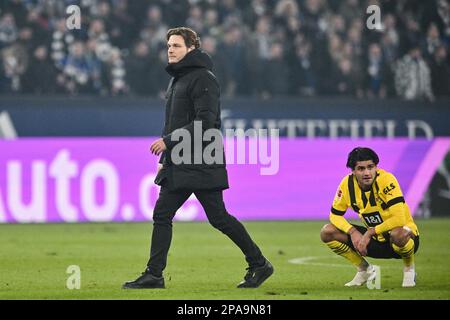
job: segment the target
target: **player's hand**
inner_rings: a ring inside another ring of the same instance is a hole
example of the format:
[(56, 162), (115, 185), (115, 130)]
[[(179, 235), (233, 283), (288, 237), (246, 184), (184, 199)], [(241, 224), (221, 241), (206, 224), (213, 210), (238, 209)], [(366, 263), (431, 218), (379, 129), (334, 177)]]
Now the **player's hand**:
[(357, 249), (359, 253), (363, 256), (366, 256), (367, 254), (367, 245), (369, 244), (370, 240), (370, 238), (364, 235), (361, 239), (361, 240), (358, 245)]
[(369, 228), (365, 233), (361, 239), (358, 245), (357, 249), (358, 251), (362, 256), (366, 256), (367, 254), (367, 247), (373, 235), (375, 235), (375, 233), (374, 228)]
[(350, 237), (354, 248), (357, 250), (359, 243), (362, 238), (362, 235), (357, 229), (353, 228), (350, 231)]
[(151, 153), (156, 155), (160, 155), (163, 151), (167, 150), (167, 148), (162, 138), (159, 139), (153, 142), (150, 148)]

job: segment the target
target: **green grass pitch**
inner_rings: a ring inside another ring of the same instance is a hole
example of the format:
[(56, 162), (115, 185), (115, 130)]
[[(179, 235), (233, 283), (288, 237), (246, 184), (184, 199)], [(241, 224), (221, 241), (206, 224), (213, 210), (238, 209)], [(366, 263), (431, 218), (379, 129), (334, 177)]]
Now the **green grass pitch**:
[[(335, 255), (319, 240), (319, 231), (324, 222), (299, 221), (279, 222), (244, 222), (249, 232), (275, 267), (275, 273), (259, 289), (237, 289), (236, 284), (244, 277), (246, 264), (241, 252), (229, 239), (206, 223), (174, 223), (174, 235), (165, 274), (166, 289), (148, 290), (122, 290), (121, 286), (124, 281), (133, 279), (142, 272), (147, 261), (152, 223), (15, 225), (0, 225), (0, 299), (214, 299), (297, 299), (450, 299), (450, 219), (417, 220), (421, 234), (420, 250), (416, 256), (417, 286), (413, 288), (402, 288), (402, 260), (368, 260), (381, 267), (381, 290), (370, 290), (366, 287), (347, 288), (342, 285), (352, 279), (356, 270), (342, 258)], [(66, 272), (69, 265), (78, 265), (81, 270), (81, 289), (68, 290), (65, 283), (70, 275)]]

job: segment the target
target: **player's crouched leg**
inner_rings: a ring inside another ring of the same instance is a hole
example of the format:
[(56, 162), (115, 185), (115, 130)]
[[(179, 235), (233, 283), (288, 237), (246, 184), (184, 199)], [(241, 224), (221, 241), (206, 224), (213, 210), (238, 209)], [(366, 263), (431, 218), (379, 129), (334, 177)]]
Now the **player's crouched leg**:
[(375, 276), (374, 270), (363, 257), (349, 246), (348, 243), (349, 240), (348, 235), (341, 231), (331, 224), (327, 224), (322, 227), (320, 234), (321, 240), (335, 253), (341, 256), (346, 259), (356, 267), (358, 271), (353, 279), (349, 282), (344, 285), (346, 286), (360, 286), (366, 283), (370, 279)]
[(325, 243), (327, 243), (335, 240), (344, 243), (348, 241), (348, 236), (339, 230), (332, 224), (325, 224), (322, 228), (320, 232), (320, 236), (322, 241)]
[(322, 242), (326, 243), (333, 240), (332, 236), (333, 236), (334, 233), (336, 228), (333, 225), (329, 224), (325, 224), (322, 228), (320, 232), (320, 235)]
[(335, 253), (345, 258), (357, 267), (359, 267), (363, 261), (362, 257), (348, 245), (348, 235), (344, 233), (331, 224), (327, 224), (322, 227), (320, 234), (321, 240)]
[(414, 255), (418, 248), (418, 241), (417, 246), (413, 238), (415, 237), (411, 231), (408, 227), (400, 227), (392, 229), (390, 233), (390, 237), (391, 245), (394, 251), (402, 258), (404, 265), (404, 273), (402, 287), (415, 287), (415, 279), (416, 277), (414, 259)]

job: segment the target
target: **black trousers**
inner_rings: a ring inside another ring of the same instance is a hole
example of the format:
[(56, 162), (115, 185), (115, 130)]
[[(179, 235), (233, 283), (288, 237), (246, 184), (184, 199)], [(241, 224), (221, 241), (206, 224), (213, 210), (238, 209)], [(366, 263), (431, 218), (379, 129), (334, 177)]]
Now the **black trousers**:
[(154, 210), (153, 221), (153, 230), (151, 242), (151, 247), (150, 258), (147, 265), (147, 271), (156, 276), (161, 276), (167, 264), (167, 257), (171, 242), (172, 236), (172, 221), (176, 212), (193, 193), (194, 193), (204, 209), (208, 219), (212, 226), (219, 230), (230, 238), (242, 251), (250, 267), (254, 267), (259, 266), (265, 263), (265, 259), (257, 245), (253, 241), (243, 225), (233, 216), (227, 212), (223, 201), (222, 191), (169, 191), (166, 187), (161, 187), (160, 193)]

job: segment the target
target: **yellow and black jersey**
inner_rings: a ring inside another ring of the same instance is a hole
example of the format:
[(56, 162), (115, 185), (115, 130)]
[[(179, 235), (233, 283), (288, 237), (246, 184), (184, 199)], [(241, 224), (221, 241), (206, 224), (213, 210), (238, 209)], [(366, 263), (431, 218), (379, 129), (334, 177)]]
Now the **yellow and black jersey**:
[(410, 210), (404, 199), (401, 189), (397, 180), (394, 175), (379, 168), (371, 189), (365, 192), (359, 187), (355, 176), (351, 174), (345, 177), (340, 184), (335, 196), (331, 210), (330, 217), (330, 222), (343, 232), (348, 233), (352, 226), (343, 216), (350, 206), (359, 216), (366, 227), (374, 227), (376, 232), (378, 241), (386, 241), (383, 235), (395, 228), (405, 226), (410, 228), (415, 235), (419, 234), (411, 215)]

